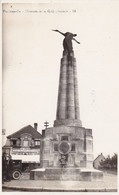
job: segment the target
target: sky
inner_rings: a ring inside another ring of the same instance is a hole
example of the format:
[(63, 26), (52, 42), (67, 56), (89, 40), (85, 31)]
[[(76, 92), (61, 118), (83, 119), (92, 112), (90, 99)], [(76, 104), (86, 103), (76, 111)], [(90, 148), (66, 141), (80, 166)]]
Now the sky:
[(2, 30), (3, 34), (3, 46), (2, 53), (3, 57), (2, 78), (2, 97), (3, 101), (2, 106), (2, 128), (6, 130), (6, 136), (11, 134), (27, 125), (34, 125), (34, 123), (38, 123), (38, 131), (41, 133), (44, 128), (44, 122), (47, 120), (52, 128), (56, 115), (60, 65), (60, 61), (62, 57), (63, 48), (62, 44), (64, 36), (52, 31), (52, 29), (57, 29), (63, 32), (70, 32), (78, 34), (76, 38), (81, 44), (73, 43), (74, 52), (77, 64), (79, 94), (80, 116), (83, 127), (92, 129), (93, 135), (93, 139), (94, 155), (96, 156), (102, 152), (104, 155), (111, 154), (118, 152), (119, 119), (119, 90), (118, 86), (119, 80), (119, 59), (118, 55), (119, 51), (119, 11), (119, 2), (116, 0), (89, 0), (83, 1), (79, 0), (78, 3), (31, 3), (11, 3), (3, 4), (2, 20), (3, 24)]

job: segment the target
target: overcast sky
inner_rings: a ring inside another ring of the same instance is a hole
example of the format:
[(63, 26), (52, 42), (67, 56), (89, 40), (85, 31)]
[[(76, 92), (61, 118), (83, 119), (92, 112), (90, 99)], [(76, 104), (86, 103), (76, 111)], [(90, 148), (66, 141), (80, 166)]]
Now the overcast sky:
[(94, 147), (94, 154), (96, 155), (102, 152), (105, 154), (112, 154), (118, 150), (119, 112), (119, 55), (119, 1), (114, 0), (94, 1), (92, 0), (88, 1), (84, 0), (77, 3), (69, 4), (60, 3), (40, 4), (13, 4), (8, 3), (3, 5), (3, 128), (6, 129), (6, 136), (30, 124), (33, 126), (34, 122), (38, 122), (38, 129), (40, 133), (44, 127), (44, 122), (47, 120), (50, 124), (51, 128), (56, 118), (56, 113), (60, 64), (63, 49), (62, 44), (64, 36), (52, 31), (52, 29), (58, 29), (64, 32), (78, 33), (76, 39), (82, 43), (79, 45), (74, 42), (73, 46), (77, 64), (78, 77), (80, 112), (83, 127), (93, 129)]

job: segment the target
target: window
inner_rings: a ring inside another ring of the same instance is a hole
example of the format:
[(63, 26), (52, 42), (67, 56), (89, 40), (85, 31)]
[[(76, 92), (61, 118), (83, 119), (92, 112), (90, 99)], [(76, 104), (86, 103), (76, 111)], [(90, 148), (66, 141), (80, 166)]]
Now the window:
[(17, 145), (16, 144), (16, 140), (13, 140), (13, 146)]
[(29, 145), (29, 141), (28, 140), (24, 140), (23, 143), (23, 147), (28, 147)]
[(30, 147), (32, 143), (30, 142), (32, 142), (32, 138), (31, 134), (26, 133), (22, 133), (24, 134), (21, 134), (21, 146), (24, 147)]
[(40, 141), (38, 140), (39, 141), (35, 141), (35, 145), (37, 146), (40, 145)]

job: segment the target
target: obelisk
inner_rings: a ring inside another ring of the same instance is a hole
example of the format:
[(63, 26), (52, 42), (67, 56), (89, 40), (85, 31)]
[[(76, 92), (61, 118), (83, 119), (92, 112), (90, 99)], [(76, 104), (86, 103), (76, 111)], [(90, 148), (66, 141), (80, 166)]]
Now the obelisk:
[(57, 108), (56, 119), (54, 122), (54, 126), (65, 125), (82, 126), (80, 118), (78, 91), (77, 73), (76, 64), (76, 60), (74, 56), (74, 52), (73, 51), (69, 54), (65, 49), (63, 52), (63, 56), (61, 60), (60, 70), (59, 89), (58, 95)]

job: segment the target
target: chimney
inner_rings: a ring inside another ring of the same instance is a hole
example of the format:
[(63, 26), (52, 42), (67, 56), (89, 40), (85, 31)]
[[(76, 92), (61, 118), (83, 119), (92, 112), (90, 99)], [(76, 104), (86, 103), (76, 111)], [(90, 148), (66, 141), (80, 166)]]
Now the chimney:
[(37, 131), (38, 124), (36, 123), (34, 123), (34, 129)]

